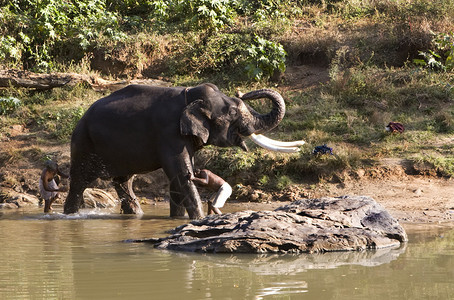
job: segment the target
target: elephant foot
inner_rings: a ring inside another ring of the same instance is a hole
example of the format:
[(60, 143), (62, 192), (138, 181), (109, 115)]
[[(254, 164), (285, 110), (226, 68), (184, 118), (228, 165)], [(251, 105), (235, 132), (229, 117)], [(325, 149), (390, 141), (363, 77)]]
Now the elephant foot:
[(136, 199), (131, 201), (126, 201), (123, 199), (122, 198), (121, 205), (121, 213), (124, 214), (143, 214), (143, 211), (139, 203)]
[(204, 213), (202, 211), (194, 210), (196, 211), (188, 210), (188, 214), (190, 219), (193, 220), (201, 219), (205, 217)]
[(76, 213), (80, 210), (76, 207), (69, 207), (65, 206), (64, 209), (64, 214), (71, 214)]
[(186, 211), (185, 207), (175, 203), (172, 201), (171, 200), (170, 207), (170, 217), (175, 218), (180, 218), (185, 216)]

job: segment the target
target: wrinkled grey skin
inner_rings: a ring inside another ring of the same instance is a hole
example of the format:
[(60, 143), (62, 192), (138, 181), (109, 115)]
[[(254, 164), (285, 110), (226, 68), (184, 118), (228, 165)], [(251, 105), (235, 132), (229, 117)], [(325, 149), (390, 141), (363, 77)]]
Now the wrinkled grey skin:
[(128, 214), (143, 213), (132, 189), (133, 175), (163, 168), (170, 181), (170, 217), (183, 217), (186, 211), (191, 219), (198, 219), (204, 216), (198, 191), (188, 175), (193, 172), (193, 157), (195, 152), (205, 145), (214, 145), (222, 147), (238, 146), (247, 151), (243, 138), (255, 133), (262, 133), (275, 127), (283, 118), (285, 111), (284, 101), (278, 93), (271, 90), (258, 90), (243, 95), (241, 99), (269, 98), (273, 103), (273, 109), (267, 114), (259, 114), (238, 98), (225, 96), (214, 84), (204, 84), (191, 88), (176, 87), (172, 88), (141, 85), (131, 85), (95, 102), (87, 111), (76, 126), (71, 138), (71, 179), (70, 190), (64, 206), (64, 214), (76, 213), (83, 202), (83, 192), (88, 185), (97, 178), (112, 179), (121, 202), (122, 212)]

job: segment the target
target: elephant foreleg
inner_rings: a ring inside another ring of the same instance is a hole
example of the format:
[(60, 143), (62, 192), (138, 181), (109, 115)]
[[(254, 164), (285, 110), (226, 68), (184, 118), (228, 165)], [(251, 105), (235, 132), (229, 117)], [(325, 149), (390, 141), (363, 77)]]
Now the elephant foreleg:
[(170, 203), (170, 217), (184, 217), (186, 212), (186, 210), (182, 202), (183, 202), (178, 193), (173, 193), (171, 190), (170, 195), (171, 198)]
[(170, 207), (170, 217), (182, 217), (185, 213), (185, 209), (188, 213), (190, 219), (199, 219), (204, 217), (201, 200), (197, 190), (193, 182), (189, 180), (187, 174), (178, 173), (178, 175), (171, 177), (170, 184), (170, 194), (171, 198)]
[(184, 192), (182, 192), (182, 188), (184, 188), (184, 186), (189, 184), (186, 179), (181, 176), (176, 176), (170, 182), (170, 217), (184, 217), (185, 213), (186, 213), (186, 209), (184, 205)]
[(202, 203), (198, 192), (194, 183), (190, 178), (193, 171), (193, 156), (195, 150), (187, 146), (191, 144), (190, 141), (186, 141), (185, 145), (176, 145), (170, 148), (164, 147), (161, 152), (166, 154), (161, 161), (161, 165), (170, 182), (170, 217), (183, 217), (186, 209), (190, 219), (199, 219), (204, 217), (204, 213), (202, 209)]
[(121, 177), (117, 177), (113, 179), (114, 186), (119, 198), (121, 202), (121, 213), (126, 214), (143, 214), (143, 210), (141, 209), (140, 204), (136, 196), (133, 191), (132, 185), (134, 177), (134, 176)]
[(86, 187), (86, 185), (73, 179), (72, 178), (70, 185), (70, 189), (66, 200), (64, 204), (64, 213), (67, 214), (77, 213), (82, 205), (83, 203), (83, 193)]
[(202, 203), (197, 189), (195, 185), (191, 180), (188, 187), (190, 193), (186, 194), (183, 200), (184, 206), (185, 206), (189, 216), (192, 219), (199, 219), (204, 217), (205, 215), (202, 208)]
[[(89, 183), (96, 179), (96, 175), (91, 172), (85, 170), (85, 166), (89, 165), (89, 162), (82, 162), (76, 161), (72, 163), (70, 174), (70, 189), (67, 197), (64, 204), (64, 213), (66, 214), (77, 213), (82, 206), (84, 202), (83, 193)], [(95, 169), (89, 167), (88, 170)]]

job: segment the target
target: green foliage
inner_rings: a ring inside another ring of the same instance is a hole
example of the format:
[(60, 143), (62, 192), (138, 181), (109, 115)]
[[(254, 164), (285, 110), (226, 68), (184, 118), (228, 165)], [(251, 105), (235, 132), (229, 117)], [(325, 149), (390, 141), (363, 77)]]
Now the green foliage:
[(64, 141), (68, 141), (77, 123), (86, 111), (81, 107), (77, 107), (73, 108), (62, 109), (45, 113), (38, 121), (39, 124), (52, 133), (53, 136), (59, 140)]
[(226, 176), (230, 176), (252, 169), (252, 168), (256, 162), (256, 156), (252, 155), (237, 148), (232, 149), (226, 148), (228, 149), (220, 149), (219, 154), (219, 159), (212, 163), (218, 164), (213, 166), (215, 169), (222, 170), (222, 175)]
[(217, 30), (233, 22), (234, 12), (233, 6), (235, 2), (234, 0), (197, 0), (193, 1), (171, 0), (159, 0), (150, 2), (153, 16), (160, 22), (169, 24), (178, 23), (185, 25), (189, 29), (202, 29)]
[(14, 97), (0, 97), (0, 115), (5, 115), (9, 114), (13, 112), (22, 104), (20, 100)]
[(216, 72), (226, 72), (226, 70), (238, 69), (244, 59), (246, 46), (249, 42), (249, 37), (240, 34), (230, 33), (218, 33), (207, 37), (204, 44), (198, 47), (194, 48), (192, 43), (197, 43), (197, 41), (190, 41), (185, 47), (183, 58), (180, 59), (176, 58), (172, 61), (172, 66), (176, 73), (184, 74), (189, 72), (197, 74), (206, 74)]
[(232, 22), (233, 11), (230, 5), (232, 1), (228, 0), (197, 0), (195, 1), (182, 1), (185, 3), (190, 3), (190, 7), (193, 14), (190, 22), (196, 26), (196, 28), (221, 28), (226, 25)]
[(254, 20), (258, 21), (259, 20), (264, 20), (267, 16), (276, 17), (284, 17), (283, 8), (287, 5), (293, 5), (294, 8), (296, 3), (291, 3), (294, 1), (278, 0), (266, 0), (262, 1), (256, 0), (240, 0), (238, 4), (237, 10), (243, 15), (252, 16)]
[(428, 50), (427, 52), (421, 51), (419, 53), (424, 59), (414, 59), (413, 62), (418, 65), (427, 67), (434, 70), (449, 71), (454, 70), (454, 34), (452, 33), (450, 34), (439, 34), (433, 39), (433, 43), (435, 48), (434, 50)]
[(281, 175), (283, 176), (279, 176), (277, 180), (276, 187), (277, 189), (282, 190), (288, 187), (293, 183), (289, 176), (285, 175)]
[(253, 43), (249, 46), (245, 69), (249, 78), (259, 81), (271, 77), (277, 72), (284, 72), (286, 68), (285, 63), (287, 53), (286, 52), (281, 44), (270, 41), (260, 37), (256, 36)]
[(435, 115), (435, 116), (430, 122), (434, 131), (440, 133), (450, 133), (454, 132), (454, 119), (453, 112), (448, 110), (444, 110)]
[(240, 3), (234, 0), (199, 0), (195, 1), (165, 0), (150, 1), (85, 0), (74, 2), (51, 0), (10, 0), (1, 8), (0, 21), (6, 25), (0, 30), (2, 34), (0, 41), (0, 58), (12, 65), (36, 71), (46, 71), (55, 70), (59, 61), (79, 61), (100, 49), (108, 56), (116, 52), (109, 49), (127, 39), (129, 31), (144, 28), (144, 24), (153, 25), (152, 30), (161, 29), (166, 32), (178, 30), (189, 31), (201, 30), (207, 33), (201, 42), (204, 47), (194, 44), (187, 44), (192, 51), (185, 51), (193, 60), (187, 69), (187, 62), (176, 57), (175, 63), (181, 62), (185, 65), (184, 69), (198, 73), (217, 71), (227, 66), (237, 68), (246, 63), (248, 76), (256, 80), (267, 79), (275, 73), (284, 71), (286, 52), (279, 43), (257, 37), (251, 42), (250, 34), (238, 33), (216, 33), (232, 24), (237, 12), (248, 13), (252, 9), (261, 8), (264, 12), (277, 11), (288, 1), (244, 1)]
[(19, 62), (21, 58), (23, 49), (23, 45), (17, 42), (15, 38), (12, 36), (2, 36), (0, 39), (0, 59), (4, 61), (8, 61), (12, 63), (13, 65), (17, 65)]
[(257, 36), (233, 33), (219, 33), (207, 36), (202, 42), (200, 46), (194, 48), (194, 44), (198, 41), (192, 41), (190, 36), (187, 37), (187, 43), (184, 47), (183, 53), (175, 57), (170, 64), (174, 73), (183, 75), (188, 73), (197, 74), (212, 74), (219, 71), (222, 74), (226, 74), (232, 78), (244, 80), (244, 78), (251, 79), (256, 81), (267, 80), (277, 73), (281, 73), (285, 71), (286, 67), (285, 63), (286, 53), (282, 45)]
[(105, 5), (108, 10), (119, 13), (129, 16), (143, 16), (149, 14), (156, 6), (160, 2), (165, 2), (162, 1), (138, 0), (107, 0)]
[(2, 12), (9, 12), (2, 17), (6, 29), (0, 43), (0, 57), (16, 62), (20, 60), (25, 65), (39, 71), (47, 71), (52, 68), (55, 61), (55, 55), (61, 53), (76, 59), (80, 59), (88, 49), (94, 46), (96, 41), (100, 36), (104, 35), (114, 40), (123, 38), (125, 34), (119, 31), (118, 16), (114, 13), (106, 11), (105, 1), (99, 0), (65, 1), (53, 0), (11, 0), (2, 8)]
[(451, 156), (447, 157), (443, 156), (427, 155), (421, 158), (420, 157), (420, 162), (426, 162), (433, 165), (439, 175), (449, 177), (453, 177), (454, 175), (454, 157)]
[(263, 176), (259, 178), (258, 183), (259, 185), (264, 186), (268, 185), (270, 181), (270, 179), (268, 175), (261, 175)]

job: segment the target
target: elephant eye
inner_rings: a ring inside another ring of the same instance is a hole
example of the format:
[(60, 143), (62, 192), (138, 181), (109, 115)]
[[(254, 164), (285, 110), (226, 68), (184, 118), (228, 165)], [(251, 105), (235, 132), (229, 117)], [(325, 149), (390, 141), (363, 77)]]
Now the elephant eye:
[(229, 111), (229, 115), (233, 117), (237, 115), (237, 110), (233, 108), (232, 107)]

